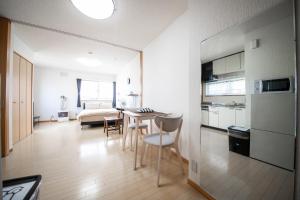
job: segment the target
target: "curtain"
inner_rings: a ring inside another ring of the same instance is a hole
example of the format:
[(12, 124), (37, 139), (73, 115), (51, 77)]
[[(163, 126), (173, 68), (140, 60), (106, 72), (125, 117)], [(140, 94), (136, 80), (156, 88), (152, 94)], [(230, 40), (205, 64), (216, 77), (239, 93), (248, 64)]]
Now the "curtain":
[(82, 80), (78, 78), (77, 80), (76, 78), (77, 84), (77, 90), (78, 94), (77, 103), (77, 107), (81, 107), (81, 100), (79, 99), (81, 99), (80, 95), (81, 87), (81, 82)]
[(112, 107), (115, 108), (116, 108), (116, 82), (113, 82), (113, 96)]

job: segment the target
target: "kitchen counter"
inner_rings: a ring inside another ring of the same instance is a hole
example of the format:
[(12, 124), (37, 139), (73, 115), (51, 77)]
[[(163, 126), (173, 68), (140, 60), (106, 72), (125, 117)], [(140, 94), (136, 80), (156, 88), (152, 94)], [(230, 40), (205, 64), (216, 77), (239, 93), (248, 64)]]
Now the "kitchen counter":
[(245, 104), (237, 103), (239, 104), (228, 104), (216, 103), (206, 102), (202, 102), (201, 105), (202, 108), (208, 108), (209, 106), (216, 107), (222, 107), (237, 108), (244, 108), (246, 107)]

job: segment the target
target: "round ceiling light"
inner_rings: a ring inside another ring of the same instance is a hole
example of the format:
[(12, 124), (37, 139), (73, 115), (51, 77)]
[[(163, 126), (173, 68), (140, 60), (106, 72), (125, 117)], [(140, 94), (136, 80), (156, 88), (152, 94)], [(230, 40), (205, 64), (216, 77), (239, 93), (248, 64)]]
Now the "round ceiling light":
[(80, 11), (87, 16), (96, 19), (105, 19), (111, 17), (113, 13), (115, 8), (113, 0), (71, 0), (74, 6)]

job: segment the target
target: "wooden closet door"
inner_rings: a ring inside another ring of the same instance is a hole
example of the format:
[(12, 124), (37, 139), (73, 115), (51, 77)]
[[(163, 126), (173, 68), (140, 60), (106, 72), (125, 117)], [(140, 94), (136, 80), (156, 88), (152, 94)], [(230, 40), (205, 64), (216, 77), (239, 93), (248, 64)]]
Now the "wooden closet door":
[(27, 132), (26, 130), (27, 135), (30, 135), (32, 132), (32, 64), (29, 62), (27, 62), (26, 75), (26, 116), (26, 126)]
[(26, 124), (26, 118), (27, 116), (26, 111), (27, 107), (26, 102), (26, 91), (27, 93), (26, 87), (27, 79), (26, 81), (27, 67), (27, 61), (23, 58), (21, 56), (20, 63), (20, 140), (24, 139), (26, 136), (27, 129)]
[(13, 126), (12, 125), (13, 137), (13, 144), (17, 143), (20, 139), (20, 125), (19, 127), (20, 121), (20, 104), (19, 100), (20, 94), (19, 96), (20, 90), (19, 88), (20, 84), (19, 80), (20, 76), (20, 56), (14, 53), (13, 56), (13, 82), (12, 101), (12, 116), (13, 122), (12, 120)]

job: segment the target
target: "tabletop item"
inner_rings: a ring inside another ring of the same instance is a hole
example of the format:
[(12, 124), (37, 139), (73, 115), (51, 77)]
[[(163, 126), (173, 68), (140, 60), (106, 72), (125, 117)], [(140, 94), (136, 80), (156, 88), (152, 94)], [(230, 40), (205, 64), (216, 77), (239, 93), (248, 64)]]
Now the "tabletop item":
[(140, 108), (136, 111), (138, 112), (143, 113), (152, 113), (155, 111), (153, 109), (149, 108), (145, 107), (147, 108)]

